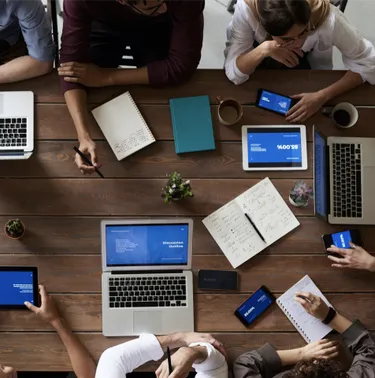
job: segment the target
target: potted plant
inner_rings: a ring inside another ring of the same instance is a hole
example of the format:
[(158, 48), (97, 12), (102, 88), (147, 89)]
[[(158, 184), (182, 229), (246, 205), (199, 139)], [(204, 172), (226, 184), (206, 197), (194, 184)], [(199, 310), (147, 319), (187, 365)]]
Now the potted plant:
[(171, 173), (167, 175), (168, 179), (165, 185), (162, 189), (162, 193), (161, 195), (167, 205), (169, 203), (172, 201), (177, 201), (181, 200), (185, 198), (192, 197), (194, 196), (189, 180), (183, 180), (180, 174), (176, 172)]
[(24, 235), (25, 231), (25, 227), (23, 223), (18, 219), (12, 219), (7, 222), (4, 228), (5, 232), (7, 236), (13, 239), (19, 239)]
[(289, 200), (292, 205), (298, 207), (303, 207), (307, 206), (310, 198), (313, 198), (313, 190), (306, 182), (299, 180), (301, 181), (296, 181), (294, 186), (292, 190), (290, 191)]

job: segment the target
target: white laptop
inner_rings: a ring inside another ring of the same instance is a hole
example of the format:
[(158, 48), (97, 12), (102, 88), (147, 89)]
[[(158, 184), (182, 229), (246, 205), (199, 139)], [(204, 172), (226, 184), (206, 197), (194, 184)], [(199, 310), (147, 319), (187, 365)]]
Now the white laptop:
[(11, 92), (0, 92), (0, 160), (17, 160), (28, 159), (32, 155), (34, 147), (34, 95), (32, 91)]
[(375, 198), (374, 194), (375, 182), (375, 138), (339, 137), (326, 137), (314, 128), (314, 175), (315, 215), (333, 224), (342, 224), (375, 225)]
[(102, 255), (102, 293), (103, 335), (108, 336), (127, 336), (138, 335), (142, 333), (165, 334), (175, 332), (194, 331), (193, 289), (193, 282), (191, 268), (193, 221), (189, 219), (139, 219), (137, 220), (102, 220), (101, 225)]

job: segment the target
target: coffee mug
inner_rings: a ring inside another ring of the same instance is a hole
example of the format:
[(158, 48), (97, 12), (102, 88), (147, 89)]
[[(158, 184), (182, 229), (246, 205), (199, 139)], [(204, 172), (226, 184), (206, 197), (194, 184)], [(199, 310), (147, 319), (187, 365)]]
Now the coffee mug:
[(223, 100), (219, 97), (217, 97), (218, 105), (219, 103), (218, 110), (218, 116), (219, 120), (222, 124), (227, 126), (231, 126), (235, 124), (240, 121), (243, 115), (243, 109), (240, 103), (233, 99), (229, 99)]
[(355, 106), (347, 102), (343, 102), (336, 105), (333, 109), (329, 114), (331, 118), (337, 127), (344, 129), (350, 128), (356, 124), (359, 118), (359, 113)]

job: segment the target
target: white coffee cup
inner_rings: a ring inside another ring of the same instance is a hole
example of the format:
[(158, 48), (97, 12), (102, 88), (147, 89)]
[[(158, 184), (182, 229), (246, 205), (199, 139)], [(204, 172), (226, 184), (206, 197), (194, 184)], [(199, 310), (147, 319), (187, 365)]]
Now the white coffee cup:
[(343, 102), (336, 105), (332, 110), (331, 117), (336, 126), (340, 128), (345, 129), (349, 128), (355, 125), (359, 118), (359, 114), (357, 108), (353, 105), (347, 102)]

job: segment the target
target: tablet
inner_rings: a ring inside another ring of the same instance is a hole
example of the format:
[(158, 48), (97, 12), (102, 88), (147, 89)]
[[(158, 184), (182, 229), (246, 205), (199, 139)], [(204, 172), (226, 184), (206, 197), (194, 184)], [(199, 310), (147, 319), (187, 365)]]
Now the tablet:
[(37, 306), (39, 305), (38, 282), (38, 275), (36, 267), (0, 267), (0, 280), (1, 284), (0, 305), (0, 309), (27, 309), (23, 302), (27, 301)]
[(303, 124), (294, 126), (284, 125), (270, 126), (261, 125), (257, 126), (242, 126), (243, 167), (244, 171), (298, 170), (307, 170), (307, 153), (306, 128)]

